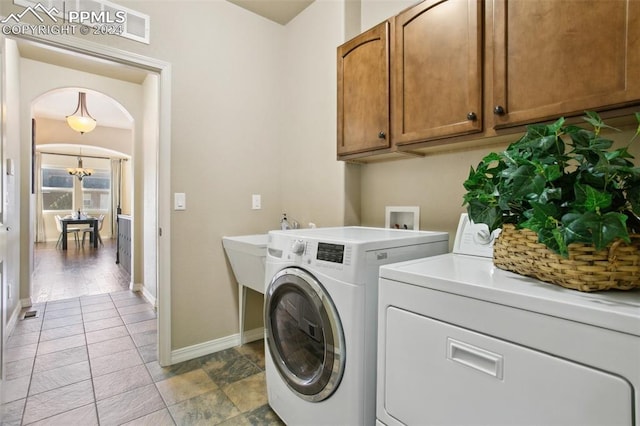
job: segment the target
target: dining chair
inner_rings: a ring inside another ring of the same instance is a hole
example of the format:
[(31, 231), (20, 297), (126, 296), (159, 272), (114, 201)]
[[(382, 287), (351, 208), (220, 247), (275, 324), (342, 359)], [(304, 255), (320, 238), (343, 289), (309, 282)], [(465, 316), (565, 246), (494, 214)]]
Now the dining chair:
[[(103, 223), (105, 215), (103, 214), (102, 214), (98, 216), (98, 232), (96, 236), (94, 237), (98, 238), (98, 243), (99, 241), (100, 245), (104, 245), (100, 235), (100, 231), (102, 230)], [(88, 226), (90, 227), (84, 228), (82, 229), (83, 233), (82, 238), (82, 245), (84, 248), (84, 243), (86, 234), (89, 233), (90, 235), (90, 242), (91, 240), (91, 234), (92, 234), (94, 230), (93, 226)]]
[[(55, 215), (56, 226), (59, 233), (59, 236), (57, 241), (56, 248), (62, 244), (63, 232), (62, 219), (60, 215)], [(81, 229), (77, 227), (71, 227), (67, 226), (67, 234), (73, 234), (76, 245), (78, 247), (80, 242), (79, 239), (79, 233)]]

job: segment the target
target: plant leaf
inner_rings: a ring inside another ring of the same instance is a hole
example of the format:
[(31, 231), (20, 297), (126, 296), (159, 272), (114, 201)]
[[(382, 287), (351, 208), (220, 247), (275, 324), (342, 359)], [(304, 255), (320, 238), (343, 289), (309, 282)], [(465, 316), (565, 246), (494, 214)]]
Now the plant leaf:
[(502, 226), (502, 211), (496, 206), (492, 206), (486, 203), (483, 203), (478, 200), (472, 200), (468, 203), (467, 210), (470, 218), (476, 223), (483, 223), (488, 225), (490, 232)]
[(589, 185), (575, 184), (576, 206), (588, 212), (597, 212), (610, 206), (612, 200), (612, 196), (611, 194), (598, 191)]
[(601, 250), (617, 238), (623, 239), (624, 241), (629, 242), (629, 237), (626, 226), (627, 216), (621, 213), (613, 212), (608, 212), (602, 215), (592, 212), (588, 212), (582, 215), (567, 215), (561, 220), (567, 229), (580, 238), (577, 242), (593, 243), (597, 250)]

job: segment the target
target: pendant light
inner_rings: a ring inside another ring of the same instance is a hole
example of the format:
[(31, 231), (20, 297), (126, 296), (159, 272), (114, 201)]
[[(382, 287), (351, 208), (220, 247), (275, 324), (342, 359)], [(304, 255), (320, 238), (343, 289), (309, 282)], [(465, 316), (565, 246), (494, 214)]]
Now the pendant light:
[(78, 157), (78, 167), (76, 168), (68, 168), (67, 170), (70, 175), (75, 176), (80, 180), (78, 181), (82, 181), (84, 177), (93, 175), (93, 170), (88, 168), (84, 168), (83, 166), (82, 157)]
[(76, 110), (70, 115), (66, 117), (68, 125), (74, 130), (82, 134), (92, 131), (96, 126), (97, 122), (89, 113), (86, 106), (86, 93), (82, 92), (79, 92), (78, 103)]

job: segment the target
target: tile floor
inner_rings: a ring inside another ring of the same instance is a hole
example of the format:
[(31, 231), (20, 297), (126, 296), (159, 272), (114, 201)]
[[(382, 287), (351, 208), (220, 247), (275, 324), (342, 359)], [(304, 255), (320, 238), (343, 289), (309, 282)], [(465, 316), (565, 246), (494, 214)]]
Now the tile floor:
[(267, 404), (264, 367), (264, 343), (260, 341), (229, 349), (166, 368), (158, 366), (156, 351), (156, 314), (149, 304), (137, 294), (129, 291), (120, 291), (115, 293), (85, 296), (36, 304), (29, 310), (38, 310), (39, 317), (19, 321), (7, 342), (6, 376), (0, 409), (0, 425), (155, 425), (283, 425)]

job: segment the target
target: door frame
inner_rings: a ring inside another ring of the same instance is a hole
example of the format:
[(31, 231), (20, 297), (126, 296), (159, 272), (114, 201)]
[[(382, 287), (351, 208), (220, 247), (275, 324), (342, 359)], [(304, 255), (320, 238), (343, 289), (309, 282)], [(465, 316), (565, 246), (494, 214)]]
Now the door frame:
[(69, 52), (81, 54), (98, 60), (114, 62), (137, 68), (158, 75), (158, 138), (157, 151), (149, 154), (156, 156), (156, 206), (155, 211), (157, 218), (157, 261), (156, 266), (158, 319), (158, 362), (162, 367), (172, 364), (171, 327), (171, 299), (170, 262), (171, 256), (170, 207), (170, 185), (171, 113), (171, 63), (70, 36), (40, 37), (29, 35), (13, 35), (5, 37), (17, 40), (23, 40)]

